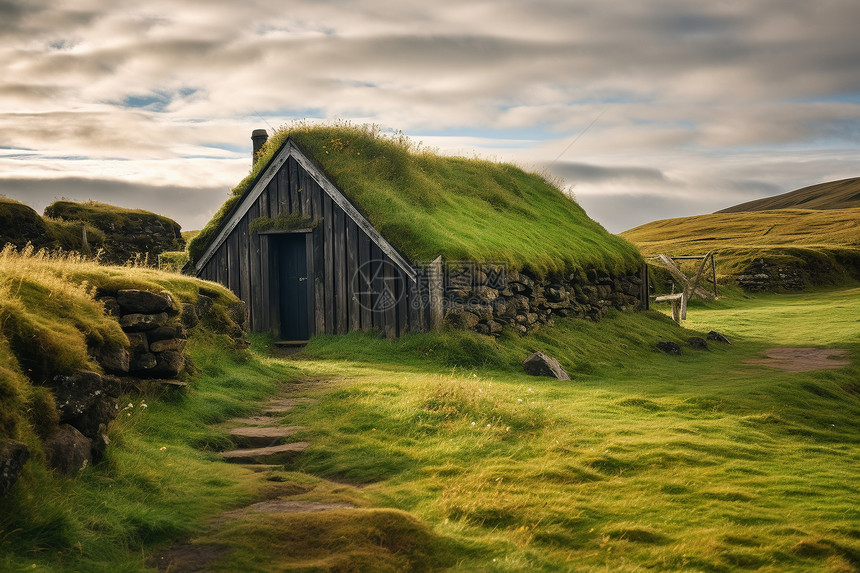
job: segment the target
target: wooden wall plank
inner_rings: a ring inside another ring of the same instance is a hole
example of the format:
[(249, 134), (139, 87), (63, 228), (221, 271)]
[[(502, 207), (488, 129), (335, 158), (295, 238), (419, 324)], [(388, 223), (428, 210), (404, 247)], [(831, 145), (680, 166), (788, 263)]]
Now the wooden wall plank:
[(354, 221), (347, 219), (346, 248), (347, 257), (346, 280), (347, 294), (346, 292), (349, 331), (356, 331), (361, 329), (360, 319), (361, 311), (358, 299), (355, 290), (359, 246), (358, 243), (358, 228)]
[(384, 285), (381, 302), (381, 311), (383, 322), (383, 332), (387, 338), (394, 338), (397, 334), (396, 299), (397, 290), (394, 269), (392, 264), (386, 260), (381, 262)]
[(268, 193), (263, 192), (258, 199), (259, 215), (261, 217), (270, 217), (269, 206)]
[[(249, 255), (250, 253), (248, 272), (250, 279), (251, 285), (248, 304), (251, 309), (253, 320), (255, 330), (263, 332), (268, 331), (269, 327), (268, 314), (268, 309), (265, 309), (262, 298), (262, 286), (260, 248), (260, 236), (256, 233), (252, 233), (249, 238)], [(257, 204), (252, 205), (247, 214), (247, 218), (249, 222), (255, 220), (259, 215), (259, 208)]]
[(291, 158), (287, 162), (289, 170), (289, 190), (290, 212), (293, 213), (300, 213), (301, 211), (298, 205), (298, 196), (297, 192), (299, 184), (299, 171), (300, 169), (295, 159)]
[(335, 311), (333, 303), (334, 301), (334, 274), (335, 270), (334, 259), (333, 226), (333, 219), (332, 200), (326, 196), (323, 201), (324, 203), (323, 239), (325, 268), (324, 287), (325, 317), (325, 333), (332, 334), (335, 332)]
[(373, 328), (370, 306), (371, 303), (370, 286), (366, 279), (370, 277), (371, 247), (372, 243), (370, 238), (359, 229), (358, 244), (358, 271), (360, 274), (356, 281), (357, 283), (360, 312), (360, 329), (368, 331)]
[(240, 295), (240, 278), (238, 246), (238, 234), (236, 229), (228, 238), (227, 243), (227, 269), (228, 287), (232, 292), (238, 296)]
[(401, 336), (407, 332), (408, 322), (408, 309), (407, 280), (404, 273), (401, 272), (399, 268), (394, 268), (394, 279), (397, 289), (395, 294), (397, 298), (396, 315), (396, 319), (397, 329), (396, 336)]
[(315, 328), (316, 317), (315, 292), (315, 263), (314, 242), (313, 233), (306, 233), (305, 237), (307, 270), (308, 274), (307, 291), (308, 329), (308, 335), (313, 337), (313, 332)]
[(216, 254), (217, 258), (217, 263), (216, 280), (218, 282), (226, 287), (228, 283), (226, 254), (227, 248), (226, 241), (218, 250)]
[(307, 216), (312, 216), (312, 195), (316, 193), (322, 193), (321, 187), (305, 172), (305, 177), (306, 181), (302, 193), (299, 194), (299, 198), (303, 214)]
[(371, 246), (371, 258), (369, 266), (371, 279), (370, 284), (371, 287), (369, 308), (371, 309), (371, 323), (373, 329), (382, 331), (384, 327), (384, 312), (381, 311), (381, 297), (384, 287), (384, 283), (381, 262), (382, 264), (382, 252), (374, 242)]
[(325, 293), (324, 286), (325, 270), (324, 249), (323, 245), (324, 237), (324, 225), (318, 225), (312, 232), (314, 270), (313, 281), (315, 322), (311, 324), (311, 334), (321, 334), (325, 332), (325, 308), (324, 303)]
[(251, 310), (251, 276), (249, 271), (250, 267), (250, 247), (249, 226), (248, 217), (241, 220), (237, 226), (236, 230), (238, 241), (238, 267), (231, 271), (239, 274), (240, 299), (246, 302), (246, 307), (249, 317), (249, 328), (254, 330), (254, 314)]
[(277, 203), (275, 209), (273, 209), (275, 217), (284, 214), (290, 213), (289, 186), (289, 177), (288, 166), (286, 165), (279, 170), (277, 178)]
[[(280, 308), (276, 305), (279, 300), (277, 284), (277, 269), (273, 267), (274, 251), (272, 247), (270, 235), (260, 235), (260, 274), (261, 294), (260, 298), (263, 309), (264, 319), (267, 324), (267, 331), (279, 337), (280, 319)], [(272, 298), (276, 299), (276, 303), (272, 304)]]
[(333, 205), (334, 225), (333, 243), (334, 251), (334, 286), (336, 325), (336, 333), (345, 334), (348, 330), (347, 298), (347, 289), (346, 282), (347, 278), (346, 233), (345, 214), (337, 205)]

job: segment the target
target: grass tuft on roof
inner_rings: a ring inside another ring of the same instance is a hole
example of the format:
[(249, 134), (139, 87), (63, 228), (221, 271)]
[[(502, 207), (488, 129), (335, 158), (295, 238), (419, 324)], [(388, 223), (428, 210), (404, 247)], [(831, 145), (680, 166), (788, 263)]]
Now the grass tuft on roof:
[(268, 139), (252, 172), (234, 190), (232, 196), (189, 246), (192, 260), (197, 260), (214, 237), (220, 224), (236, 207), (242, 195), (251, 188), (277, 152), (289, 138), (315, 163), (395, 248), (415, 264), (426, 263), (441, 255), (448, 261), (465, 260), (503, 263), (514, 269), (530, 271), (540, 276), (559, 275), (588, 267), (621, 272), (639, 267), (642, 259), (637, 249), (625, 240), (611, 234), (587, 216), (583, 209), (543, 176), (527, 172), (511, 164), (441, 155), (414, 143), (403, 134), (383, 135), (377, 126), (344, 124), (316, 125), (296, 123), (281, 128)]

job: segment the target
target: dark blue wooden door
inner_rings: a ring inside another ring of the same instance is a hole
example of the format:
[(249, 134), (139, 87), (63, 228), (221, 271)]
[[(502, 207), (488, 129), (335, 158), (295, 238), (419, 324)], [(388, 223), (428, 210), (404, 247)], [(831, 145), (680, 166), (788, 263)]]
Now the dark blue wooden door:
[(302, 233), (284, 235), (281, 239), (278, 250), (279, 256), (280, 321), (280, 334), (282, 340), (293, 341), (303, 341), (309, 339), (308, 278), (308, 270), (306, 248), (306, 235)]

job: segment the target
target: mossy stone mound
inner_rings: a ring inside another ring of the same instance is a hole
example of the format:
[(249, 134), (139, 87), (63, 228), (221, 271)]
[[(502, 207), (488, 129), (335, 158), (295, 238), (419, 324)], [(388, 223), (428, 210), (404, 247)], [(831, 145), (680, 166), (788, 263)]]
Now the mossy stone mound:
[(41, 245), (47, 236), (47, 228), (42, 218), (35, 210), (24, 204), (10, 199), (0, 198), (0, 248), (7, 243), (11, 243), (21, 250), (28, 242)]
[(102, 257), (103, 262), (121, 264), (139, 256), (144, 257), (148, 254), (150, 261), (165, 251), (184, 251), (185, 242), (181, 234), (181, 226), (171, 219), (148, 211), (136, 209), (126, 209), (93, 201), (81, 203), (66, 201), (58, 201), (45, 208), (45, 217), (67, 221), (79, 221), (89, 223), (104, 234), (104, 251)]

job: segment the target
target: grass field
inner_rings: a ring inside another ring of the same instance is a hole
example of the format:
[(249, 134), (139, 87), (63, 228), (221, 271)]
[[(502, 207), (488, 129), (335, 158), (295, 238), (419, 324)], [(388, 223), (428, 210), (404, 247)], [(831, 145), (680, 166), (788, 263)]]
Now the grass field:
[[(193, 351), (202, 375), (186, 396), (141, 396), (113, 429), (107, 460), (71, 482), (53, 481), (21, 498), (0, 517), (0, 569), (59, 571), (140, 571), (175, 539), (190, 539), (191, 547), (216, 547), (212, 571), (646, 571), (856, 571), (860, 566), (860, 502), (855, 481), (860, 467), (860, 287), (795, 294), (736, 297), (691, 305), (685, 331), (659, 312), (611, 314), (599, 324), (570, 319), (526, 337), (507, 335), (497, 341), (469, 334), (414, 335), (392, 341), (365, 334), (316, 338), (302, 353), (288, 357), (271, 356), (267, 338), (256, 337), (251, 352), (236, 357), (210, 340), (196, 340)], [(218, 462), (213, 452), (228, 447), (221, 423), (230, 416), (249, 413), (268, 394), (289, 390), (319, 399), (283, 415), (282, 424), (307, 426), (296, 438), (310, 441), (312, 446), (293, 463), (256, 472)], [(851, 367), (794, 374), (743, 363), (772, 346), (818, 346), (848, 349)], [(229, 519), (206, 518), (262, 499), (340, 501), (358, 506), (353, 510), (292, 514), (245, 514)], [(734, 343), (670, 357), (652, 348), (656, 340), (684, 340), (713, 328), (728, 334)], [(522, 374), (518, 362), (536, 348), (558, 357), (575, 380), (564, 382)]]
[(725, 276), (740, 273), (755, 259), (763, 258), (772, 264), (806, 269), (812, 274), (826, 277), (832, 282), (845, 281), (860, 260), (860, 208), (819, 210), (792, 209), (735, 213), (719, 213), (656, 221), (624, 232), (620, 235), (637, 245), (645, 257), (662, 253), (670, 255), (693, 255), (714, 251), (717, 256), (718, 274)]

